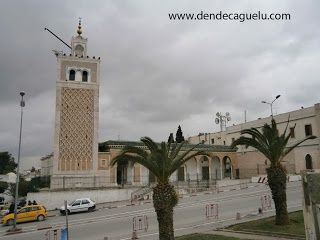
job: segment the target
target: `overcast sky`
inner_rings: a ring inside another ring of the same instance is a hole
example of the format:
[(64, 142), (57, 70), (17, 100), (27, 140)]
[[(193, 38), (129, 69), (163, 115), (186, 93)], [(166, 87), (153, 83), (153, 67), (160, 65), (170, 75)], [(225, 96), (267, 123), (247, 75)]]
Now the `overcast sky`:
[[(228, 124), (237, 124), (244, 121), (244, 111), (247, 110), (247, 121), (270, 115), (270, 106), (261, 103), (262, 100), (271, 101), (277, 94), (282, 95), (274, 104), (274, 112), (281, 113), (319, 103), (320, 75), (319, 61), (320, 57), (320, 1), (292, 1), (138, 1), (30, 1), (1, 0), (0, 15), (0, 111), (1, 115), (0, 134), (0, 151), (8, 151), (17, 157), (20, 118), (19, 91), (26, 91), (26, 105), (24, 109), (21, 163), (24, 169), (40, 165), (39, 158), (53, 151), (55, 104), (55, 92), (57, 69), (56, 59), (52, 52), (53, 48), (69, 53), (68, 49), (50, 34), (44, 31), (44, 27), (48, 27), (68, 43), (76, 32), (78, 17), (82, 18), (83, 36), (88, 38), (88, 56), (101, 56), (99, 141), (114, 140), (138, 140), (143, 136), (149, 136), (157, 141), (167, 140), (170, 132), (176, 132), (177, 126), (181, 125), (185, 138), (196, 135), (200, 132), (213, 132), (219, 130), (219, 126), (214, 123), (214, 114), (219, 111), (231, 113), (232, 121)], [(198, 13), (202, 11), (209, 13), (224, 12), (255, 12), (260, 11), (270, 13), (291, 13), (291, 21), (244, 21), (170, 21), (167, 13)]]

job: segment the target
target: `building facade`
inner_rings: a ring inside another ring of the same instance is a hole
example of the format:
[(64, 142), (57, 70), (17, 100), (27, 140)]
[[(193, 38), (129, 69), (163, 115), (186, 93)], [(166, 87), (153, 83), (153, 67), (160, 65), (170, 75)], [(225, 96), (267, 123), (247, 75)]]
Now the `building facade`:
[[(275, 115), (274, 118), (277, 123), (279, 131), (283, 132), (289, 119), (288, 129), (287, 133), (291, 135), (289, 142), (289, 146), (295, 142), (309, 135), (313, 135), (317, 137), (316, 139), (308, 140), (300, 145), (285, 157), (283, 163), (286, 166), (288, 173), (298, 173), (302, 170), (320, 168), (320, 147), (319, 143), (320, 125), (320, 104), (318, 103), (313, 106), (286, 113)], [(189, 137), (188, 141), (193, 144), (200, 143), (215, 145), (221, 145), (230, 146), (234, 140), (240, 137), (240, 133), (242, 129), (256, 128), (261, 129), (265, 123), (271, 124), (271, 117), (268, 117), (227, 127), (225, 131), (209, 133), (203, 133), (196, 136)], [(239, 146), (237, 153), (239, 172), (240, 178), (245, 178), (262, 174), (266, 174), (266, 169), (269, 165), (268, 160), (261, 154), (254, 149), (250, 148), (247, 149), (242, 146)]]
[(45, 177), (52, 176), (53, 172), (53, 153), (52, 153), (45, 156), (40, 159), (41, 169), (41, 177)]
[[(172, 182), (178, 182), (181, 184), (186, 183), (216, 181), (216, 180), (236, 178), (238, 164), (236, 150), (226, 146), (199, 145), (194, 150), (203, 150), (209, 153), (210, 157), (202, 156), (198, 156), (190, 160), (180, 167), (176, 172), (172, 174), (171, 179)], [(124, 141), (115, 141), (111, 140), (100, 144), (99, 159), (99, 170), (104, 172), (104, 176), (108, 176), (110, 184), (119, 185), (123, 184), (137, 186), (145, 186), (156, 181), (155, 177), (144, 167), (139, 164), (133, 164), (130, 162), (125, 166), (117, 166), (111, 167), (110, 163), (113, 158), (119, 154), (124, 146), (134, 146), (146, 149), (146, 147), (142, 142)], [(182, 150), (186, 150), (195, 146), (191, 144), (186, 144)]]

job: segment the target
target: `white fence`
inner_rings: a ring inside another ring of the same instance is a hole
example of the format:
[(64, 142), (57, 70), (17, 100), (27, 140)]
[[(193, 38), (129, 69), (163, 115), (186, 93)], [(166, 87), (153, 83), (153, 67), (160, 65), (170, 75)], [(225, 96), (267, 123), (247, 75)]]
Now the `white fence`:
[(43, 191), (34, 193), (28, 192), (27, 199), (32, 201), (35, 200), (39, 203), (43, 204), (49, 210), (53, 210), (60, 207), (64, 204), (64, 200), (67, 200), (69, 202), (74, 200), (78, 198), (83, 198), (87, 197), (97, 203), (113, 202), (118, 201), (129, 200), (133, 191), (138, 190), (135, 188), (131, 188), (129, 189), (114, 189), (92, 190), (80, 190), (58, 191)]

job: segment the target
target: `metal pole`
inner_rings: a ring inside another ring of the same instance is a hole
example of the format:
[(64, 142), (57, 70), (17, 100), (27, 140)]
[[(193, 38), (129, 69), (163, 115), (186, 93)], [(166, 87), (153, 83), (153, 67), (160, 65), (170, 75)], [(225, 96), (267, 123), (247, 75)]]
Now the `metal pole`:
[(16, 177), (15, 201), (14, 208), (14, 219), (13, 226), (12, 230), (15, 231), (17, 230), (16, 226), (17, 214), (17, 208), (18, 196), (19, 178), (19, 171), (20, 161), (21, 143), (22, 130), (23, 116), (23, 108), (25, 105), (23, 98), (23, 97), (25, 94), (24, 92), (20, 92), (21, 99), (20, 103), (21, 111), (20, 126), (19, 139), (18, 156), (17, 168)]
[(69, 236), (68, 225), (68, 213), (67, 204), (67, 200), (65, 200), (64, 203), (65, 209), (66, 223), (67, 238), (67, 240), (69, 240)]
[(244, 120), (245, 124), (247, 122), (246, 118), (247, 120), (246, 109), (244, 112)]
[(273, 118), (273, 114), (272, 103), (270, 104), (271, 110), (271, 115)]

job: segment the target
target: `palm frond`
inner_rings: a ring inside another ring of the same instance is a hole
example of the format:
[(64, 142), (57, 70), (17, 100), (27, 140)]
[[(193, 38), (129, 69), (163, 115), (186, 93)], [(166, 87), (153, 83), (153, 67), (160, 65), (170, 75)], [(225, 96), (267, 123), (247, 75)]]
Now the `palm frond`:
[(309, 136), (303, 139), (298, 141), (289, 147), (285, 150), (284, 151), (282, 155), (283, 157), (290, 153), (293, 149), (299, 145), (307, 140), (311, 139), (315, 139), (317, 137), (315, 136), (311, 135), (313, 136)]
[(158, 149), (158, 145), (149, 137), (145, 136), (147, 137), (142, 137), (140, 140), (144, 143), (151, 152), (156, 151)]
[(182, 148), (185, 143), (184, 141), (180, 143), (176, 143), (176, 145), (174, 149), (175, 150), (172, 150), (169, 156), (170, 159), (172, 159), (176, 158), (177, 154), (178, 155)]

